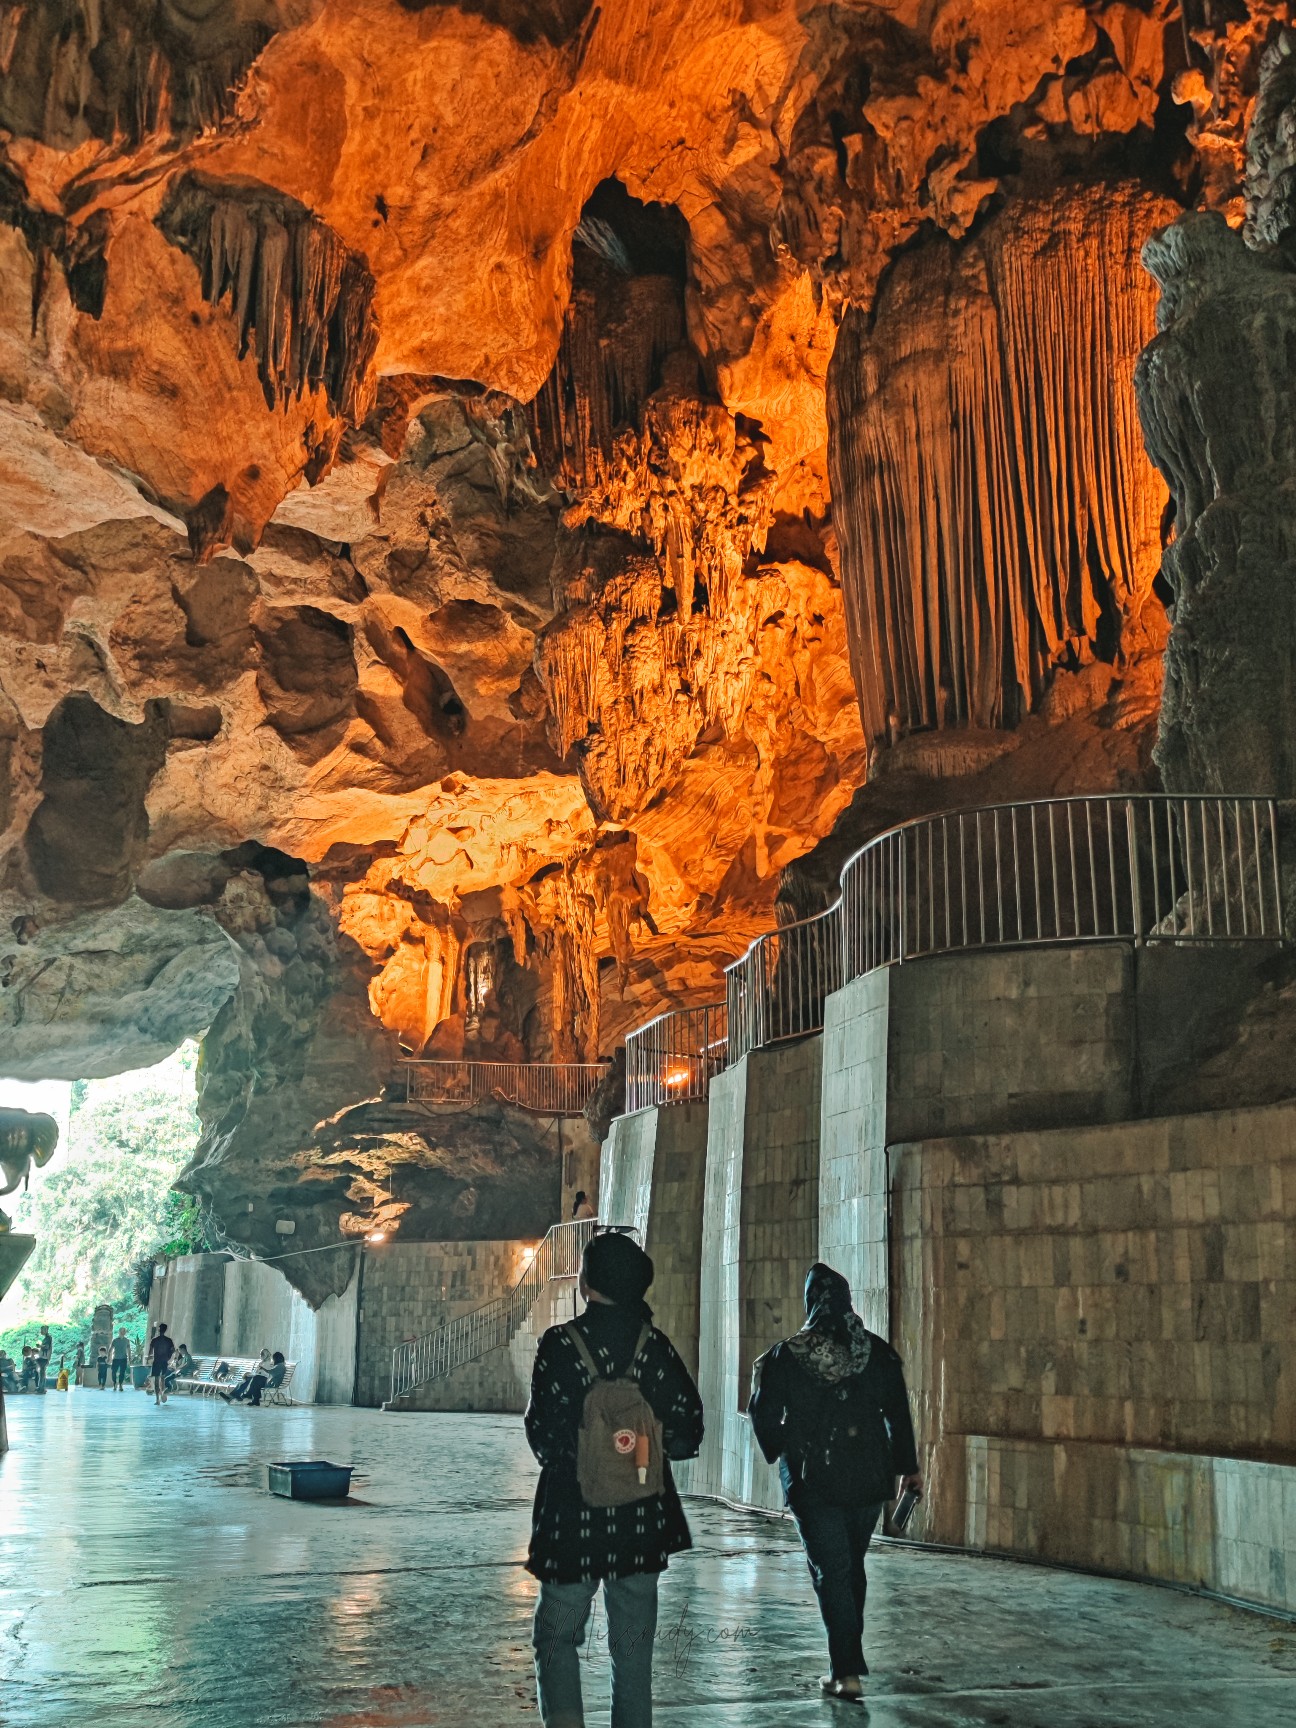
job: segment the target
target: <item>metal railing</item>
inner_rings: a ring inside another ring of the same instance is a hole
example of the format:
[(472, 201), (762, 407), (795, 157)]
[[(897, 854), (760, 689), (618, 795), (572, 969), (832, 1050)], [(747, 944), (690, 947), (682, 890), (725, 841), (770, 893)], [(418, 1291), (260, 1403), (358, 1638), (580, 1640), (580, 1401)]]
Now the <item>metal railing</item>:
[(436, 1379), (510, 1342), (546, 1286), (555, 1279), (572, 1279), (578, 1275), (585, 1246), (604, 1226), (596, 1219), (581, 1219), (553, 1225), (539, 1244), (515, 1286), (508, 1293), (417, 1338), (399, 1343), (392, 1351), (390, 1403), (420, 1385)]
[(608, 1071), (607, 1063), (518, 1063), (436, 1059), (405, 1062), (407, 1100), (439, 1104), (473, 1104), (492, 1100), (510, 1103), (523, 1110), (543, 1115), (579, 1115)]
[(626, 1114), (652, 1106), (705, 1098), (711, 1077), (726, 1066), (728, 1046), (728, 1014), (725, 1002), (694, 1008), (671, 1010), (626, 1036)]
[(842, 872), (841, 924), (843, 982), (893, 962), (960, 950), (1124, 939), (1138, 942), (1277, 941), (1283, 936), (1276, 805), (1269, 799), (1148, 795), (1079, 797), (1007, 805), (924, 818), (881, 835), (849, 860)]
[(711, 1074), (752, 1049), (822, 1030), (825, 997), (854, 978), (907, 959), (977, 949), (1118, 940), (1151, 943), (1282, 941), (1283, 923), (1277, 808), (1272, 798), (1139, 794), (1088, 796), (1009, 804), (922, 818), (879, 835), (845, 863), (839, 899), (821, 915), (769, 931), (727, 970), (727, 1041), (719, 1060), (706, 1016), (717, 1009), (674, 1011), (627, 1036), (627, 1111), (688, 1097), (704, 1098)]
[(819, 915), (779, 927), (757, 939), (743, 957), (726, 969), (730, 1061), (756, 1048), (805, 1035), (823, 1028), (824, 999), (842, 984), (839, 901)]

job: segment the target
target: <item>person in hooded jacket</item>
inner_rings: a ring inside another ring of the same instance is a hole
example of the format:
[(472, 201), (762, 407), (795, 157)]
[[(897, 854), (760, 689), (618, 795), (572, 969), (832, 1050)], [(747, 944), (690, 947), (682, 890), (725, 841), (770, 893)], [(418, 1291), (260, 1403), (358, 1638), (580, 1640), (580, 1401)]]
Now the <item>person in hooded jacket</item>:
[(859, 1700), (867, 1668), (862, 1643), (866, 1588), (865, 1556), (885, 1504), (906, 1488), (920, 1495), (923, 1487), (900, 1356), (854, 1312), (849, 1283), (823, 1262), (809, 1269), (805, 1288), (806, 1324), (795, 1336), (776, 1345), (754, 1364), (749, 1414), (755, 1436), (767, 1461), (778, 1462), (785, 1498), (799, 1528), (828, 1639), (831, 1672), (820, 1683), (827, 1697)]
[[(644, 1299), (654, 1274), (652, 1259), (626, 1234), (594, 1235), (583, 1252), (579, 1289), (588, 1306), (576, 1320), (548, 1329), (540, 1339), (525, 1422), (526, 1437), (541, 1466), (527, 1567), (541, 1584), (532, 1631), (539, 1707), (545, 1728), (584, 1728), (579, 1659), (595, 1595), (603, 1587), (612, 1678), (611, 1728), (652, 1728), (651, 1680), (659, 1578), (671, 1555), (691, 1547), (691, 1537), (668, 1462), (697, 1455), (703, 1436), (703, 1407), (694, 1381), (667, 1336), (651, 1325), (651, 1311)], [(612, 1507), (592, 1507), (583, 1500), (577, 1473), (578, 1434), (587, 1393), (594, 1383), (571, 1334), (577, 1328), (600, 1374), (610, 1379), (631, 1374), (663, 1428), (663, 1483), (661, 1493)], [(636, 1351), (646, 1322), (650, 1336)]]

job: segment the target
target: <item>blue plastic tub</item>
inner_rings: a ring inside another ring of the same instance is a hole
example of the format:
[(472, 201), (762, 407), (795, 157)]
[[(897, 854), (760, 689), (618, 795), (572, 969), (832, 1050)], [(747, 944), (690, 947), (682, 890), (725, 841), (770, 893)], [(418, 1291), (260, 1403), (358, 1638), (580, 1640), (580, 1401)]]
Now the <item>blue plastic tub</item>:
[(283, 1497), (316, 1500), (346, 1498), (349, 1492), (353, 1467), (336, 1465), (326, 1461), (292, 1461), (271, 1463), (268, 1468), (270, 1492)]

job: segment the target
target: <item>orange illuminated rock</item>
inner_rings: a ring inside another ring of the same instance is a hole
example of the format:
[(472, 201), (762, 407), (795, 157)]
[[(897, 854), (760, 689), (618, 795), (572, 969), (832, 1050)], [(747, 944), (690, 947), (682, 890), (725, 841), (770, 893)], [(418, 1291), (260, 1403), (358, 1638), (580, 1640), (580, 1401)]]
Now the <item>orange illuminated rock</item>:
[[(236, 4), (0, 4), (0, 1065), (12, 1073), (91, 1073), (153, 1059), (181, 1036), (207, 1030), (199, 1188), (244, 1240), (268, 1249), (257, 1194), (293, 1190), (311, 1219), (306, 1246), (378, 1209), (394, 1229), (500, 1227), (507, 1169), (482, 1155), (479, 1183), (454, 1186), (444, 1137), (389, 1109), (400, 1051), (511, 1060), (602, 1057), (637, 1019), (720, 994), (725, 964), (768, 924), (796, 859), (814, 888), (848, 828), (1000, 781), (1022, 796), (1082, 770), (1103, 785), (1146, 779), (1164, 620), (1156, 591), (1165, 492), (1138, 449), (1129, 380), (1153, 307), (1138, 248), (1181, 207), (1199, 202), (1239, 219), (1243, 139), (1276, 0), (1252, 0), (1245, 19), (1120, 0), (903, 0), (893, 9), (784, 0), (241, 0)], [(380, 1174), (383, 1131), (428, 1181), (390, 1202)], [(539, 1139), (509, 1128), (535, 1209), (548, 1181)]]

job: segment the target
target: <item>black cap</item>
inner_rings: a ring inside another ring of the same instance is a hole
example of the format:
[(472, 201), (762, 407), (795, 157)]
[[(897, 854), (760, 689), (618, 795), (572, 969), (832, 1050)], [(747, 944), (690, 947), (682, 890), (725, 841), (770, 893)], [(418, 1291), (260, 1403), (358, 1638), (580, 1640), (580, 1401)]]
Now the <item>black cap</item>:
[(631, 1307), (641, 1303), (654, 1278), (653, 1261), (627, 1234), (609, 1231), (594, 1236), (585, 1247), (582, 1259), (582, 1273), (589, 1288), (614, 1304)]

